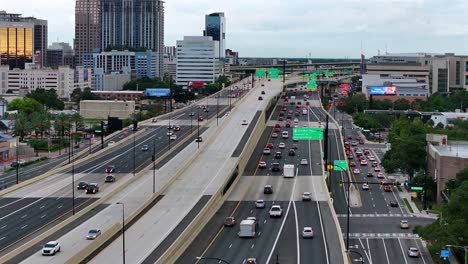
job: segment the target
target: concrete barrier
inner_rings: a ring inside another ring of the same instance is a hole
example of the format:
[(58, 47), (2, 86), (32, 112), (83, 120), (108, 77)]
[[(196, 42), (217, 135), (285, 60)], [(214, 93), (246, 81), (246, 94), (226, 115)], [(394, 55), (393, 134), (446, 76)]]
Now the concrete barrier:
[(122, 223), (116, 223), (89, 244), (86, 247), (81, 250), (71, 258), (64, 263), (67, 264), (74, 264), (79, 263), (84, 259), (91, 254), (92, 254), (95, 249), (100, 247), (113, 236), (112, 235), (118, 232), (121, 232), (122, 227)]
[[(63, 171), (70, 169), (73, 165), (70, 163), (70, 165), (67, 161), (66, 164), (60, 167), (57, 167), (49, 171), (44, 174), (25, 181), (20, 184), (15, 185), (8, 188), (0, 191), (0, 197), (7, 194), (37, 182), (52, 176)], [(75, 162), (74, 166), (78, 166), (82, 163), (85, 162), (90, 159), (100, 155), (104, 152), (110, 149), (111, 148), (104, 148), (103, 150), (92, 154), (79, 160)], [(145, 130), (141, 130), (136, 133), (135, 132), (135, 136), (138, 136), (144, 132), (145, 132)], [(121, 141), (122, 142), (128, 141), (129, 140), (133, 138), (134, 137), (127, 137), (127, 138)]]

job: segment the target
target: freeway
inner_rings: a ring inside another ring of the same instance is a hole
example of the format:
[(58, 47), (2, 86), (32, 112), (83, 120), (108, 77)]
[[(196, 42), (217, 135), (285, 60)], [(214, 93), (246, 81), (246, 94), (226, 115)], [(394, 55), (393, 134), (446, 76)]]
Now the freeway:
[[(357, 173), (351, 172), (353, 181), (369, 182), (370, 190), (362, 190), (362, 184), (357, 185), (362, 204), (357, 206), (351, 203), (350, 214), (349, 249), (359, 254), (351, 253), (352, 260), (360, 260), (359, 253), (365, 262), (370, 263), (432, 263), (424, 243), (420, 238), (412, 234), (414, 227), (418, 224), (427, 224), (434, 220), (418, 217), (409, 213), (396, 188), (392, 186), (392, 191), (384, 192), (383, 188), (378, 183), (382, 180), (388, 180), (388, 176), (380, 164), (386, 146), (368, 143), (360, 144), (356, 142), (358, 146), (350, 146), (354, 156), (347, 163), (355, 162), (356, 166), (349, 169), (357, 168), (361, 171)], [(346, 184), (337, 184), (341, 180), (345, 180), (343, 173), (337, 172), (331, 172), (331, 185), (335, 211), (340, 219), (343, 235), (346, 241), (347, 212), (346, 193)], [(340, 129), (335, 125), (330, 125), (329, 139), (330, 160), (345, 160), (344, 146), (340, 136)], [(338, 112), (337, 118), (343, 126), (344, 139), (350, 141), (358, 141), (362, 136), (354, 126), (350, 117)], [(383, 173), (383, 178), (379, 179), (374, 167), (370, 166), (372, 162), (367, 155), (368, 165), (361, 165), (357, 158), (356, 150), (369, 149), (370, 153), (376, 160)], [(422, 257), (411, 259), (407, 257), (407, 251), (411, 247), (417, 247), (421, 252)], [(320, 118), (321, 122), (325, 122), (325, 111), (320, 107), (312, 109)], [(399, 227), (400, 220), (408, 220), (410, 224), (410, 229), (402, 231)], [(396, 202), (398, 207), (391, 207), (389, 202)], [(374, 173), (372, 177), (367, 176), (368, 172)], [(314, 99), (319, 100), (318, 96)]]
[[(247, 217), (256, 217), (259, 226), (258, 235), (254, 238), (239, 238), (237, 234), (239, 228), (238, 224), (233, 227), (222, 227), (223, 215), (216, 215), (197, 237), (186, 252), (180, 257), (177, 263), (191, 263), (198, 256), (203, 256), (209, 258), (221, 258), (231, 263), (241, 263), (247, 258), (254, 257), (261, 263), (308, 263), (312, 260), (316, 263), (342, 263), (341, 250), (337, 230), (333, 223), (331, 212), (327, 202), (327, 193), (322, 177), (323, 173), (321, 159), (321, 145), (319, 141), (292, 141), (292, 128), (284, 127), (288, 118), (293, 125), (310, 127), (315, 125), (316, 118), (309, 113), (303, 116), (301, 107), (280, 100), (253, 154), (250, 158), (244, 174), (230, 196), (219, 211), (224, 212), (224, 216), (233, 216), (238, 223)], [(290, 179), (282, 177), (282, 172), (272, 172), (269, 168), (274, 162), (278, 162), (282, 168), (286, 164), (294, 164), (297, 169), (297, 177)], [(278, 220), (268, 217), (268, 210), (273, 205), (280, 205), (285, 213)], [(314, 229), (314, 239), (305, 239), (301, 237), (302, 229), (308, 226)], [(261, 154), (267, 142), (273, 144), (272, 154), (268, 155)], [(263, 188), (267, 183), (273, 186), (274, 194), (263, 194)], [(302, 201), (302, 192), (311, 192), (313, 201)], [(266, 204), (264, 209), (257, 209), (254, 202), (259, 199), (264, 200)], [(268, 168), (261, 168), (257, 165), (262, 161), (266, 161)], [(295, 156), (289, 156), (290, 149), (296, 147)], [(274, 152), (280, 152), (283, 158), (279, 159), (274, 157)], [(282, 131), (288, 131), (288, 138), (281, 138)], [(274, 133), (273, 128), (277, 123), (282, 127)], [(301, 159), (307, 159), (308, 165), (301, 165)], [(280, 148), (280, 143), (285, 143), (286, 147)], [(280, 111), (284, 112), (281, 117)]]
[[(157, 158), (169, 150), (169, 146), (189, 135), (191, 129), (189, 122), (191, 112), (202, 112), (198, 105), (194, 105), (169, 115), (166, 120), (161, 120), (156, 123), (149, 123), (144, 126), (143, 133), (138, 136), (131, 138), (121, 144), (115, 144), (106, 152), (95, 158), (76, 165), (73, 170), (75, 180), (72, 184), (72, 171), (68, 170), (35, 183), (3, 196), (0, 200), (0, 212), (2, 223), (0, 231), (0, 247), (2, 256), (28, 240), (34, 235), (38, 234), (72, 215), (72, 189), (79, 181), (94, 182), (100, 184), (100, 192), (90, 196), (79, 190), (75, 190), (75, 207), (79, 208), (91, 203), (95, 199), (109, 192), (130, 178), (133, 171), (138, 172), (149, 164), (154, 151)], [(104, 169), (110, 165), (116, 166), (113, 174), (116, 178), (116, 183), (104, 183)], [(180, 125), (180, 132), (175, 132), (177, 139), (171, 142), (166, 134), (168, 122), (172, 125)], [(218, 108), (222, 112), (227, 111), (227, 95), (232, 92), (222, 91), (220, 101), (225, 104)], [(205, 115), (211, 118), (216, 117), (217, 111), (208, 111)], [(210, 105), (216, 104), (215, 99), (202, 100)], [(140, 150), (143, 145), (148, 145), (149, 151)], [(201, 125), (207, 121), (201, 121)]]

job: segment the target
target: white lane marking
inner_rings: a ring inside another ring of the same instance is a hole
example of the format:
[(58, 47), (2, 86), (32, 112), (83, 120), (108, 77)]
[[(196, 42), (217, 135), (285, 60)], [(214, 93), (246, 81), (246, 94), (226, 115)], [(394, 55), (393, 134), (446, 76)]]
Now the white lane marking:
[[(419, 248), (420, 248), (420, 251), (421, 259), (422, 259), (424, 264), (426, 264), (426, 262), (424, 258), (425, 255), (423, 255), (424, 244), (423, 246), (422, 241), (421, 239), (417, 240), (416, 239), (416, 243), (418, 247)], [(418, 241), (419, 243), (420, 241), (421, 247), (419, 247)]]
[(293, 187), (287, 209), (279, 230), (276, 237), (273, 245), (267, 259), (266, 263), (270, 263), (271, 258), (273, 254), (275, 248), (279, 239), (281, 233), (287, 219), (289, 215), (289, 212), (293, 198), (293, 196), (297, 180), (297, 177), (295, 177), (294, 180)]
[(22, 216), (21, 219), (25, 218), (26, 216), (27, 218), (27, 214), (26, 214)]
[(397, 202), (399, 208), (402, 214), (404, 214), (402, 207), (395, 193), (395, 191), (398, 191), (395, 187), (393, 191), (392, 189), (392, 192), (396, 202)]
[(298, 222), (297, 209), (295, 203), (295, 201), (292, 201), (294, 213), (296, 229), (296, 235), (297, 253), (297, 263), (300, 264), (300, 255), (301, 257), (300, 251), (299, 234), (299, 227)]
[(6, 225), (5, 225), (0, 228), (1, 229), (3, 229), (8, 226)]
[(264, 224), (266, 224), (267, 220), (264, 220)]
[(252, 244), (251, 248), (253, 249), (255, 245), (256, 244)]
[(20, 228), (23, 229), (27, 227), (29, 225), (25, 225)]
[(406, 257), (405, 251), (403, 249), (402, 244), (400, 239), (398, 237), (398, 240), (402, 253), (406, 264), (408, 264)]
[(43, 218), (47, 215), (45, 214), (40, 217)]
[(371, 264), (372, 262), (372, 258), (371, 251), (369, 243), (369, 239), (367, 238), (366, 237), (368, 252), (369, 252), (370, 262)]
[(58, 209), (62, 208), (63, 207), (62, 203), (59, 207), (58, 205)]
[(0, 237), (0, 241), (6, 238), (7, 237), (2, 237), (1, 239)]
[(39, 209), (42, 209), (46, 206), (43, 205), (39, 207), (41, 208)]
[[(327, 260), (327, 264), (329, 264), (329, 256), (328, 249), (326, 243), (326, 239), (325, 234), (324, 227), (321, 214), (320, 205), (317, 198), (317, 193), (315, 188), (315, 184), (312, 184), (313, 194), (314, 192), (314, 197), (316, 197), (316, 202), (318, 214), (322, 232), (321, 231), (323, 239), (322, 240), (324, 244), (326, 260)], [(309, 156), (309, 158), (312, 162), (311, 154), (311, 143), (310, 140), (308, 144), (309, 152), (308, 150)], [(311, 161), (309, 167), (312, 176), (312, 174), (313, 174)], [(308, 120), (310, 123), (309, 115), (308, 113)], [(322, 149), (321, 141), (320, 143), (319, 142), (320, 146)]]
[(229, 250), (232, 246), (232, 242), (229, 247)]
[(385, 242), (385, 241), (382, 237), (382, 240), (383, 244), (386, 257), (387, 261), (388, 264), (390, 264), (389, 258)]
[(369, 256), (366, 249), (365, 248), (363, 243), (360, 237), (359, 239), (358, 239), (362, 247), (363, 251), (364, 252), (366, 257), (368, 260), (370, 264), (372, 264), (371, 258)]
[(261, 232), (258, 232), (258, 236), (261, 236)]

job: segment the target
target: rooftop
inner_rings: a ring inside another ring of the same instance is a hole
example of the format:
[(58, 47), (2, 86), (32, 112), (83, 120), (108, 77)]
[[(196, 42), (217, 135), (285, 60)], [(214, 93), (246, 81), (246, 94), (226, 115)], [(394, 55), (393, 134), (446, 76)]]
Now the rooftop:
[(446, 146), (434, 146), (434, 147), (439, 154), (440, 156), (457, 157), (464, 158), (468, 159), (468, 141), (464, 144), (455, 144), (448, 142), (450, 143)]

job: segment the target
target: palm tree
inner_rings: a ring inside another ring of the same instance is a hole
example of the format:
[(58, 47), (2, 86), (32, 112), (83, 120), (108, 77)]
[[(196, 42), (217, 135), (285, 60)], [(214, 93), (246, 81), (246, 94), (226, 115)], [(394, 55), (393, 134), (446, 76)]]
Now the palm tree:
[(59, 137), (60, 137), (60, 143), (59, 154), (61, 154), (60, 150), (63, 145), (63, 139), (65, 136), (70, 130), (70, 120), (68, 116), (64, 114), (60, 114), (55, 117), (54, 123), (55, 135)]
[(19, 137), (20, 141), (23, 141), (24, 138), (31, 130), (30, 122), (28, 120), (28, 116), (24, 113), (18, 113), (16, 116), (15, 120), (14, 131), (15, 136)]
[(51, 126), (51, 120), (49, 114), (46, 112), (36, 112), (31, 115), (31, 122), (36, 131), (39, 131), (41, 135), (41, 139), (43, 139), (43, 136), (44, 132), (49, 130)]

